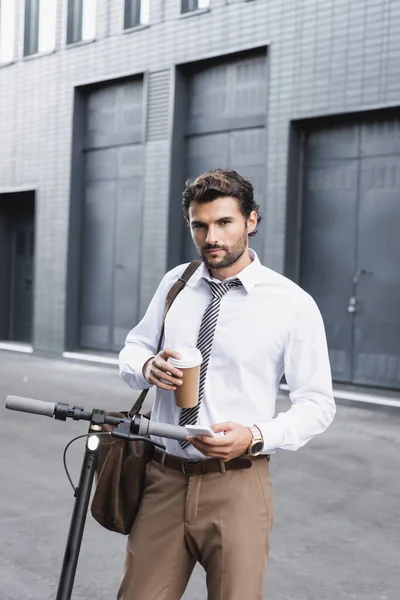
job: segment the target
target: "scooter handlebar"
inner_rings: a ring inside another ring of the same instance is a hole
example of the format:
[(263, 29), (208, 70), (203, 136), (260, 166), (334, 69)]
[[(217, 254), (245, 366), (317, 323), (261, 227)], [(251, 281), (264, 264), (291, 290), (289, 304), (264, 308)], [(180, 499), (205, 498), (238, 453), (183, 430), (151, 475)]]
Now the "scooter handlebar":
[[(75, 418), (67, 405), (60, 404), (16, 396), (8, 395), (6, 401), (6, 408), (12, 410), (33, 414), (64, 419), (68, 416)], [(137, 426), (138, 429), (137, 434), (144, 436), (156, 436), (179, 440), (185, 440), (188, 435), (188, 431), (182, 426), (152, 421), (140, 415), (138, 420), (136, 417), (133, 421), (134, 425), (131, 430), (134, 432)], [(75, 417), (90, 420), (90, 413), (81, 412)], [(114, 417), (106, 418), (106, 422), (113, 422), (118, 423), (119, 419)], [(61, 405), (63, 416), (59, 414)]]
[[(188, 437), (188, 432), (184, 427), (177, 425), (173, 425), (149, 420), (146, 424), (146, 431), (143, 435), (152, 435), (160, 437), (173, 439), (178, 440), (184, 440)], [(139, 432), (141, 433), (141, 428), (139, 428)]]
[(53, 418), (55, 410), (56, 403), (52, 402), (48, 402), (39, 400), (11, 395), (8, 395), (6, 401), (6, 408), (12, 410), (34, 414), (46, 416)]

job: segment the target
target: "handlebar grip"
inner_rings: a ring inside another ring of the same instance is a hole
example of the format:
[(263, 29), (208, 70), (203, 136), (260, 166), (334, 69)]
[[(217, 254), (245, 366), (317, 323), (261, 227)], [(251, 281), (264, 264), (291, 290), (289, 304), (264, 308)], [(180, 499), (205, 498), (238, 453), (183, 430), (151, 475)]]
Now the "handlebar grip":
[(46, 416), (53, 418), (55, 409), (56, 403), (52, 402), (48, 402), (27, 398), (17, 396), (9, 395), (6, 399), (6, 408), (12, 410), (24, 412), (34, 414)]
[(174, 425), (149, 421), (148, 424), (148, 434), (177, 440), (185, 440), (188, 435), (188, 431), (183, 427), (178, 425)]

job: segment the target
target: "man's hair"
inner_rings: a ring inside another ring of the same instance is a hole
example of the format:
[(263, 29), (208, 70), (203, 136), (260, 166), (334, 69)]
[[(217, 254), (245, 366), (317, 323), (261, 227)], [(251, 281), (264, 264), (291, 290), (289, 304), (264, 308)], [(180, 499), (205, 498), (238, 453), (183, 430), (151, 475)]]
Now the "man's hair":
[[(257, 226), (262, 218), (260, 212), (260, 206), (254, 201), (254, 194), (253, 185), (234, 170), (213, 169), (197, 177), (194, 181), (188, 180), (183, 195), (182, 207), (185, 219), (189, 222), (189, 207), (192, 202), (202, 203), (210, 202), (220, 197), (234, 197), (238, 202), (241, 213), (248, 218), (253, 210), (257, 212)], [(248, 235), (253, 237), (257, 232), (257, 228)]]

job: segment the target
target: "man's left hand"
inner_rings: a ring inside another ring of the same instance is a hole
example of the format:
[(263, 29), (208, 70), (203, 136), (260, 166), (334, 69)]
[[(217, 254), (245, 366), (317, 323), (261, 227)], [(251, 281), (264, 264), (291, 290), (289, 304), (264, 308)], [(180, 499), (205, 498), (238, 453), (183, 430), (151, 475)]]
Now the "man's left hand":
[(203, 435), (196, 437), (189, 436), (187, 439), (192, 443), (192, 445), (206, 456), (221, 459), (225, 462), (244, 454), (252, 441), (252, 435), (249, 428), (240, 424), (231, 422), (223, 422), (210, 427), (215, 433), (224, 432), (225, 435), (212, 437)]

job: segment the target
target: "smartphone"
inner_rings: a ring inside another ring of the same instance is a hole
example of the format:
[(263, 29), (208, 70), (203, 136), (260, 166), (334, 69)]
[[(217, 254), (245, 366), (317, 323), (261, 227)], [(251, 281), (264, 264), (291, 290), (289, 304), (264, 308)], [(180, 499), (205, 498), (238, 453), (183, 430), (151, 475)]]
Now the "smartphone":
[(213, 437), (215, 435), (213, 431), (210, 427), (205, 427), (194, 425), (185, 425), (185, 428), (191, 436), (196, 437), (199, 435), (204, 435)]

